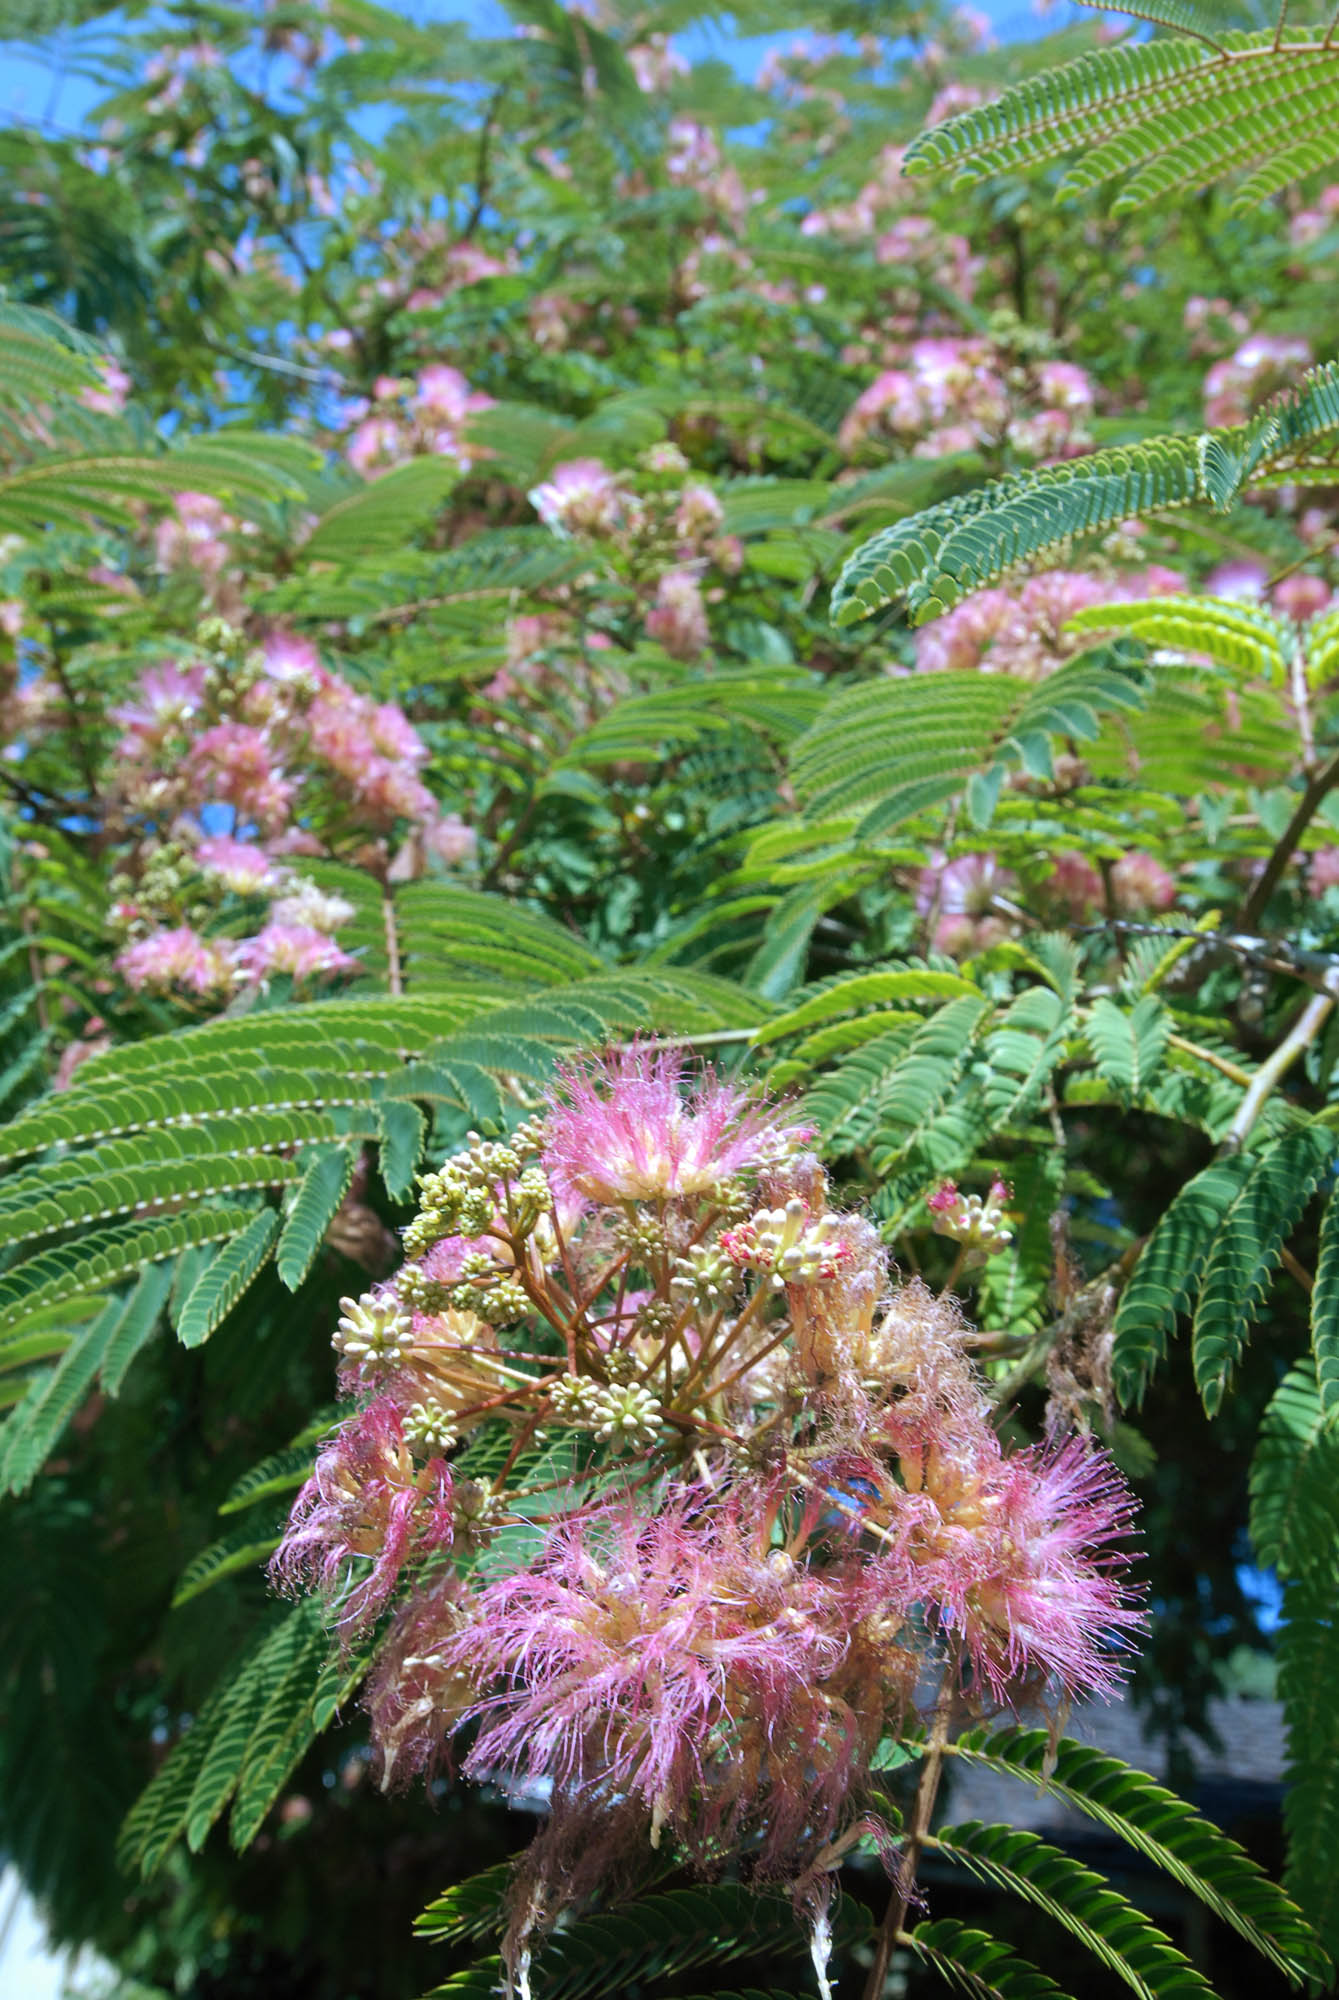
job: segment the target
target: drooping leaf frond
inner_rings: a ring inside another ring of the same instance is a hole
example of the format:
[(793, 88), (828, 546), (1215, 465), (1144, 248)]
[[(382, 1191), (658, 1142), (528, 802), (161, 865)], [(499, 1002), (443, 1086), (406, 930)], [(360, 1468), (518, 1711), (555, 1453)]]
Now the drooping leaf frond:
[(1082, 538), (1107, 531), (1123, 520), (1199, 506), (1225, 512), (1252, 481), (1307, 460), (1339, 429), (1339, 362), (1313, 369), (1295, 391), (1244, 424), (1191, 436), (1156, 438), (1006, 478), (941, 503), (879, 532), (850, 555), (833, 590), (832, 615), (838, 625), (850, 625), (902, 596), (915, 623), (933, 617), (1016, 567), (1055, 557)]
[(1327, 1961), (1302, 1913), (1237, 1844), (1171, 1790), (1099, 1748), (1064, 1737), (1055, 1745), (1046, 1729), (1010, 1727), (993, 1733), (977, 1731), (953, 1745), (954, 1756), (1045, 1789), (1061, 1802), (1092, 1817), (1178, 1881), (1294, 1981), (1328, 1974)]
[(1026, 79), (997, 98), (921, 133), (907, 153), (908, 172), (950, 169), (955, 186), (967, 186), (989, 175), (1024, 170), (1074, 153), (1078, 156), (1059, 182), (1062, 199), (1124, 177), (1112, 205), (1116, 214), (1135, 210), (1179, 189), (1199, 189), (1234, 172), (1263, 165), (1269, 180), (1253, 175), (1237, 193), (1240, 209), (1339, 157), (1339, 147), (1331, 143), (1339, 97), (1339, 56), (1324, 28), (1298, 28), (1282, 33), (1230, 29), (1217, 11), (1172, 0), (1153, 0), (1118, 10), (1183, 31), (1180, 36), (1119, 44)]

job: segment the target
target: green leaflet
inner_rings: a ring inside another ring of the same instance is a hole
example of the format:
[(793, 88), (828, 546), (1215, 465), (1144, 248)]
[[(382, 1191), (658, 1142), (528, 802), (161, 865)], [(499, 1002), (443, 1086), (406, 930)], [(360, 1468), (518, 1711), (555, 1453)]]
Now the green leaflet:
[(327, 1231), (351, 1183), (357, 1161), (356, 1151), (348, 1148), (330, 1148), (314, 1152), (305, 1171), (292, 1206), (284, 1222), (275, 1254), (279, 1277), (290, 1291), (296, 1291), (310, 1270)]
[(407, 1200), (411, 1195), (426, 1136), (426, 1121), (416, 1104), (409, 1100), (393, 1100), (382, 1103), (377, 1113), (381, 1136), (380, 1171), (388, 1192), (395, 1200)]
[[(294, 1763), (330, 1717), (329, 1703), (319, 1723), (314, 1706), (326, 1680), (325, 1665), (329, 1649), (317, 1606), (310, 1602), (299, 1605), (261, 1635), (214, 1691), (186, 1735), (176, 1745), (126, 1818), (118, 1847), (122, 1865), (152, 1876), (179, 1838), (197, 1850), (230, 1800), (236, 1797), (232, 1829), (235, 1845), (251, 1837)], [(339, 1686), (355, 1683), (367, 1667), (366, 1656), (339, 1663)]]
[(1193, 1326), (1194, 1375), (1209, 1416), (1216, 1413), (1231, 1374), (1262, 1305), (1286, 1240), (1331, 1164), (1335, 1153), (1335, 1136), (1324, 1127), (1308, 1126), (1290, 1133), (1254, 1160), (1251, 1173), (1223, 1218), (1209, 1252)]
[[(1029, 78), (978, 110), (969, 111), (919, 135), (908, 152), (909, 172), (949, 167), (959, 184), (1078, 153), (1061, 186), (1061, 194), (1075, 194), (1125, 172), (1129, 176), (1114, 205), (1117, 211), (1134, 209), (1182, 186), (1202, 186), (1254, 161), (1285, 160), (1268, 179), (1256, 176), (1238, 193), (1241, 206), (1334, 159), (1326, 144), (1327, 111), (1336, 90), (1335, 69), (1318, 46), (1311, 54), (1294, 47), (1310, 38), (1319, 43), (1324, 31), (1291, 30), (1291, 48), (1276, 49), (1273, 31), (1249, 33), (1225, 28), (1221, 16), (1188, 0), (1151, 0), (1133, 10), (1142, 18), (1183, 30), (1183, 35), (1099, 51)], [(1317, 131), (1301, 145), (1289, 143), (1313, 120)], [(1236, 58), (1230, 65), (1220, 59), (1225, 50)]]
[(1312, 1344), (1322, 1410), (1328, 1422), (1339, 1425), (1339, 1191), (1331, 1191), (1321, 1228), (1311, 1307)]
[(959, 1863), (971, 1873), (1012, 1891), (1046, 1912), (1088, 1948), (1098, 1960), (1125, 1981), (1141, 2000), (1171, 2000), (1180, 1995), (1212, 1996), (1212, 1990), (1194, 1967), (1157, 1929), (1093, 1871), (1027, 1830), (969, 1822), (942, 1830), (927, 1840), (927, 1848)]
[(1315, 1937), (1295, 1906), (1239, 1845), (1173, 1792), (1099, 1748), (1065, 1738), (1055, 1745), (1047, 1729), (1014, 1727), (994, 1732), (976, 1731), (953, 1745), (953, 1754), (1047, 1791), (1098, 1821), (1180, 1882), (1292, 1979), (1324, 1974), (1328, 1969)]
[(806, 999), (759, 1028), (752, 1038), (755, 1046), (763, 1046), (784, 1037), (866, 1008), (893, 1000), (919, 1000), (948, 999), (963, 995), (977, 997), (980, 989), (962, 975), (928, 968), (920, 969), (895, 969), (871, 971), (845, 978)]
[(269, 1260), (280, 1225), (278, 1213), (264, 1208), (216, 1255), (191, 1288), (177, 1320), (176, 1330), (183, 1347), (195, 1347), (203, 1343), (235, 1306)]
[(1113, 1375), (1118, 1396), (1125, 1403), (1141, 1399), (1151, 1375), (1166, 1352), (1167, 1338), (1195, 1291), (1218, 1226), (1254, 1166), (1251, 1157), (1237, 1155), (1211, 1164), (1182, 1187), (1150, 1236), (1121, 1299), (1114, 1322)]
[(1251, 1535), (1260, 1564), (1276, 1569), (1282, 1578), (1325, 1578), (1334, 1572), (1339, 1541), (1339, 1432), (1328, 1422), (1311, 1365), (1304, 1363), (1290, 1370), (1274, 1394), (1265, 1414), (1251, 1470)]
[[(807, 1956), (803, 1930), (788, 1899), (730, 1884), (663, 1891), (642, 1897), (626, 1909), (592, 1915), (549, 1939), (537, 1954), (532, 1976), (536, 1993), (548, 2000), (606, 2000), (645, 1981), (683, 1974), (697, 1968), (793, 1947), (797, 1957)], [(489, 2000), (497, 1991), (499, 1960), (490, 1957), (432, 1989), (426, 2000)], [(847, 1900), (835, 1909), (833, 1927), (838, 1948), (846, 1949), (869, 1933), (869, 1914)], [(429, 1926), (445, 1897), (418, 1920), (429, 1935), (438, 1934)], [(474, 1881), (486, 1886), (487, 1876)]]
[[(832, 594), (832, 617), (838, 625), (851, 624), (902, 596), (918, 624), (1024, 563), (1055, 555), (1076, 540), (1102, 531), (1123, 519), (1199, 504), (1225, 511), (1252, 480), (1339, 428), (1339, 363), (1328, 363), (1306, 375), (1292, 396), (1237, 427), (1186, 437), (1164, 437), (1009, 477), (938, 504), (873, 536), (849, 556)], [(953, 772), (965, 784), (970, 767), (982, 759), (946, 745), (938, 772)], [(909, 806), (910, 810), (948, 795), (942, 781)], [(1086, 664), (1081, 658), (1042, 684), (1048, 690)], [(816, 801), (832, 809), (844, 795), (829, 788)]]
[(1162, 1003), (1152, 995), (1144, 995), (1128, 1012), (1103, 995), (1094, 1002), (1084, 1030), (1100, 1075), (1130, 1102), (1136, 1101), (1160, 1063), (1171, 1024)]
[(244, 1569), (255, 1569), (271, 1555), (280, 1540), (280, 1530), (277, 1526), (270, 1532), (260, 1533), (254, 1523), (236, 1529), (211, 1545), (194, 1558), (181, 1575), (171, 1601), (174, 1608), (201, 1594), (219, 1581)]
[(1333, 1862), (1339, 1843), (1339, 1697), (1339, 1617), (1339, 1575), (1333, 1566), (1328, 1577), (1290, 1583), (1286, 1591), (1278, 1652), (1278, 1685), (1289, 1733), (1289, 1786), (1284, 1812), (1289, 1844), (1287, 1883), (1319, 1930), (1332, 1956), (1339, 1956), (1339, 1874)]
[(89, 1236), (84, 1243), (64, 1244), (42, 1251), (7, 1272), (0, 1282), (0, 1329), (17, 1324), (62, 1299), (109, 1286), (142, 1267), (191, 1246), (223, 1240), (251, 1221), (252, 1211), (234, 1207), (208, 1208), (152, 1222), (128, 1225)]
[(102, 1387), (110, 1397), (117, 1394), (134, 1359), (155, 1332), (172, 1284), (173, 1266), (159, 1263), (149, 1265), (142, 1274), (107, 1342), (101, 1369)]
[(920, 1923), (906, 1937), (906, 1942), (921, 1960), (939, 1972), (947, 1983), (973, 2000), (1069, 2000), (1049, 1977), (990, 1936), (950, 1918)]

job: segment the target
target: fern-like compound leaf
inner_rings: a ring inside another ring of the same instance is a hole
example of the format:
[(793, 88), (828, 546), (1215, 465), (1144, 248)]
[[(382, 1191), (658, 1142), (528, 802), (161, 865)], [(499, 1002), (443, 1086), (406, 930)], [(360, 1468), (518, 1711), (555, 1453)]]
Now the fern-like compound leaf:
[(1042, 1909), (1090, 1950), (1101, 1963), (1123, 1980), (1141, 2000), (1179, 2000), (1179, 1996), (1199, 1995), (1212, 2000), (1212, 1990), (1199, 1972), (1163, 1934), (1095, 1872), (1028, 1830), (969, 1821), (927, 1838), (926, 1845), (985, 1881), (992, 1882)]
[(1193, 1328), (1193, 1368), (1207, 1414), (1215, 1415), (1265, 1297), (1289, 1235), (1333, 1162), (1335, 1136), (1324, 1127), (1306, 1126), (1290, 1133), (1257, 1158), (1248, 1178), (1222, 1219), (1208, 1256)]
[(913, 623), (923, 622), (1022, 565), (1055, 558), (1083, 538), (1108, 530), (1122, 520), (1199, 505), (1224, 512), (1254, 479), (1304, 463), (1339, 429), (1339, 363), (1330, 362), (1305, 375), (1295, 392), (1242, 425), (1190, 436), (1156, 438), (1002, 479), (898, 521), (861, 545), (848, 557), (832, 594), (832, 617), (839, 626), (855, 622), (904, 597)]
[(950, 1917), (918, 1925), (903, 1939), (917, 1957), (940, 1974), (947, 1984), (971, 2000), (1070, 2000), (1048, 1976), (999, 1941)]
[(312, 1154), (283, 1227), (275, 1253), (279, 1277), (290, 1291), (296, 1291), (310, 1270), (324, 1237), (351, 1183), (356, 1165), (356, 1153), (350, 1148), (321, 1148)]
[[(606, 1996), (635, 1990), (651, 1980), (677, 1976), (702, 1966), (791, 1949), (804, 1954), (803, 1934), (788, 1899), (730, 1883), (665, 1891), (640, 1898), (634, 1906), (589, 1916), (549, 1939), (537, 1956), (532, 1973), (533, 1988), (548, 2000), (606, 2000)], [(435, 1986), (425, 2000), (481, 2000), (496, 1994), (500, 1972), (499, 1960), (493, 1956)], [(847, 1901), (834, 1914), (834, 1942), (840, 1950), (868, 1937), (870, 1916)]]
[(1327, 1422), (1339, 1428), (1339, 1191), (1331, 1191), (1321, 1228), (1311, 1306), (1312, 1345), (1321, 1407)]
[(1066, 1737), (1055, 1743), (1046, 1728), (1009, 1727), (992, 1733), (983, 1729), (958, 1740), (952, 1753), (965, 1761), (1046, 1789), (1059, 1802), (1086, 1814), (1172, 1876), (1294, 1982), (1328, 1974), (1328, 1962), (1316, 1936), (1299, 1909), (1240, 1846), (1175, 1793), (1103, 1750)]
[(1165, 1355), (1170, 1334), (1195, 1293), (1219, 1225), (1253, 1168), (1253, 1160), (1238, 1155), (1213, 1163), (1181, 1188), (1150, 1237), (1119, 1303), (1114, 1324), (1113, 1377), (1118, 1396), (1125, 1403), (1141, 1399), (1154, 1370)]
[(1093, 1003), (1085, 1033), (1100, 1075), (1130, 1103), (1136, 1102), (1161, 1062), (1171, 1025), (1164, 1007), (1153, 995), (1144, 995), (1128, 1012), (1103, 995)]
[(177, 1320), (176, 1330), (183, 1347), (199, 1346), (229, 1314), (270, 1259), (281, 1222), (275, 1210), (263, 1209), (215, 1256), (193, 1286)]

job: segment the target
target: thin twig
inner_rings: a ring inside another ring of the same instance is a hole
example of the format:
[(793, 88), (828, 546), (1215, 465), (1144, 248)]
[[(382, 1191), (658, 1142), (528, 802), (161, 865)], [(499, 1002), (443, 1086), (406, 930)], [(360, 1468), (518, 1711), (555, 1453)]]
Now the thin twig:
[(1242, 908), (1240, 919), (1241, 926), (1248, 929), (1257, 924), (1310, 822), (1327, 794), (1339, 780), (1339, 752), (1310, 776), (1297, 807)]
[(1313, 994), (1287, 1035), (1256, 1073), (1220, 1145), (1219, 1155), (1231, 1154), (1240, 1150), (1259, 1116), (1265, 1103), (1289, 1069), (1320, 1034), (1335, 1004), (1333, 995)]
[(960, 1656), (960, 1641), (952, 1650), (937, 1697), (929, 1741), (922, 1766), (908, 1834), (898, 1858), (896, 1884), (881, 1927), (871, 1968), (864, 1989), (863, 2000), (882, 2000), (890, 1960), (914, 1894), (916, 1870), (922, 1849), (926, 1843), (942, 1774), (944, 1754), (955, 1698)]

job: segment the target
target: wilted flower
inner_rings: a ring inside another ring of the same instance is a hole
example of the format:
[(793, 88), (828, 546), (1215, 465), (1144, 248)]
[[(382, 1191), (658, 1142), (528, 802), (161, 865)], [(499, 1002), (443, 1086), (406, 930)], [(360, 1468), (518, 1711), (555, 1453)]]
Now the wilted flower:
[(339, 1602), (341, 1624), (350, 1631), (366, 1623), (385, 1604), (406, 1564), (450, 1546), (453, 1536), (452, 1473), (443, 1460), (433, 1456), (418, 1468), (404, 1440), (400, 1415), (389, 1397), (377, 1400), (342, 1426), (319, 1454), (313, 1474), (298, 1494), (284, 1538), (271, 1563), (271, 1575), (289, 1593), (312, 1588)]

